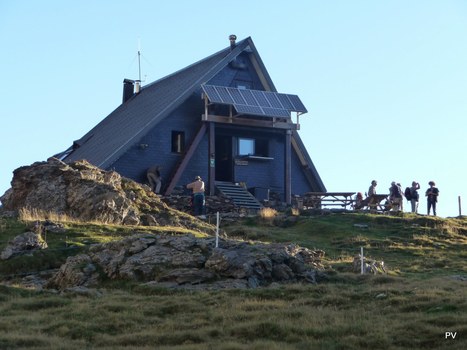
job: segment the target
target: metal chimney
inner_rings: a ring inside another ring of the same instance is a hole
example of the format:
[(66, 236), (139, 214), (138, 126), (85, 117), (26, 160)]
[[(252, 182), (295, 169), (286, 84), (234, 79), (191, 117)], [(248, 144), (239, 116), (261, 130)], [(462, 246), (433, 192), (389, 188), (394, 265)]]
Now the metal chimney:
[(124, 103), (130, 99), (133, 96), (134, 92), (134, 81), (129, 79), (124, 79), (123, 84), (123, 92), (122, 103)]
[(232, 33), (229, 37), (230, 43), (230, 49), (233, 50), (235, 48), (236, 44), (236, 42), (237, 36), (233, 34)]

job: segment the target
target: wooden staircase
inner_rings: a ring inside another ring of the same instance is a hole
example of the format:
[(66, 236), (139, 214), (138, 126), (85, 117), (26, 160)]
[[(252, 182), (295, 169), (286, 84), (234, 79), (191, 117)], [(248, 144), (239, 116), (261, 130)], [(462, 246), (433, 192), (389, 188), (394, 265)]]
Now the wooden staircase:
[(218, 191), (223, 195), (231, 200), (235, 206), (241, 207), (249, 209), (258, 210), (262, 208), (261, 204), (247, 189), (243, 187), (230, 182), (224, 182), (216, 181), (215, 185)]

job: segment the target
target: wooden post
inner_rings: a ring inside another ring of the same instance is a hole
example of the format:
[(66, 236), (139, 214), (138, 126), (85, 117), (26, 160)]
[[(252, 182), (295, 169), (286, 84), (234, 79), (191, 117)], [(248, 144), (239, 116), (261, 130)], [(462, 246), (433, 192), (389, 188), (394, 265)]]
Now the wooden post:
[(209, 184), (209, 195), (212, 195), (211, 196), (215, 194), (215, 171), (216, 167), (215, 160), (215, 123), (213, 122), (209, 122), (209, 138), (208, 163), (209, 161), (208, 168), (209, 166), (208, 171), (209, 176), (208, 180)]
[(218, 248), (219, 238), (219, 233), (220, 219), (219, 212), (217, 212), (216, 217), (216, 236), (215, 247)]
[(285, 201), (287, 204), (291, 204), (291, 141), (292, 130), (286, 130), (285, 141), (285, 174), (284, 178), (285, 182), (284, 186), (285, 188)]
[(364, 272), (364, 260), (363, 251), (363, 247), (361, 247), (361, 255), (360, 253), (361, 259), (361, 273), (363, 276)]

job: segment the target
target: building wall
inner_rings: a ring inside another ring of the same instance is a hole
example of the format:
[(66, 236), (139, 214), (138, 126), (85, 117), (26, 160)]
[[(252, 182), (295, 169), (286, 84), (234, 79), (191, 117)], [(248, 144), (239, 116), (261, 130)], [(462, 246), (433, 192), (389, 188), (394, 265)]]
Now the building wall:
[[(135, 180), (141, 183), (147, 183), (146, 174), (146, 170), (153, 165), (157, 165), (161, 166), (161, 175), (163, 179), (163, 188), (167, 183), (175, 167), (182, 160), (182, 154), (172, 152), (172, 131), (180, 131), (185, 133), (185, 149), (187, 149), (201, 126), (201, 115), (203, 112), (203, 103), (198, 93), (186, 101), (170, 115), (149, 132), (110, 167), (124, 176)], [(207, 168), (208, 140), (205, 135), (198, 148), (179, 182), (180, 186), (192, 181), (197, 174), (207, 179)]]

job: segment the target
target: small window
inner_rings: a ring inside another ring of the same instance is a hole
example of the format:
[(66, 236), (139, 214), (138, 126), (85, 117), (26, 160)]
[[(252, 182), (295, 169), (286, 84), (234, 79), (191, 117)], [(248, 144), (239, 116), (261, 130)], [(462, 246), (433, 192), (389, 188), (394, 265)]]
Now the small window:
[(171, 150), (174, 153), (183, 153), (185, 149), (185, 133), (181, 131), (172, 131)]
[(239, 155), (254, 155), (255, 153), (255, 139), (239, 138), (238, 143), (238, 151)]

